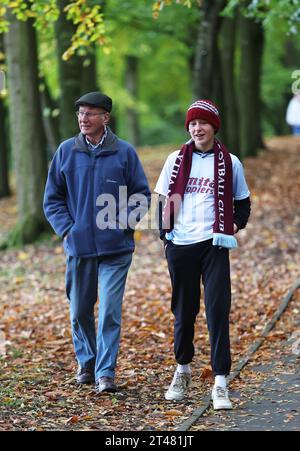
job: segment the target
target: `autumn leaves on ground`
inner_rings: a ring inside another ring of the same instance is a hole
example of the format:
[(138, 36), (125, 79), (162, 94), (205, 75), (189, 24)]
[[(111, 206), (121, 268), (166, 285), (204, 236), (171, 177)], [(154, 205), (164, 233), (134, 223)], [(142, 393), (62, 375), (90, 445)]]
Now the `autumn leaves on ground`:
[[(172, 378), (174, 367), (172, 334), (173, 320), (170, 310), (170, 284), (162, 247), (155, 231), (138, 231), (136, 251), (128, 280), (123, 309), (122, 338), (118, 362), (117, 381), (120, 391), (113, 395), (97, 395), (92, 386), (77, 387), (74, 378), (76, 367), (71, 340), (67, 304), (64, 287), (65, 262), (60, 241), (53, 237), (52, 241), (5, 252), (0, 255), (0, 430), (172, 430), (201, 405), (201, 399), (207, 394), (211, 384), (209, 365), (209, 346), (203, 307), (198, 318), (196, 333), (196, 353), (193, 365), (193, 384), (187, 400), (177, 404), (164, 400), (164, 393)], [(299, 275), (300, 261), (300, 167), (299, 162), (300, 140), (292, 137), (283, 137), (268, 141), (268, 148), (257, 159), (247, 159), (244, 163), (252, 199), (252, 216), (247, 229), (238, 234), (240, 248), (231, 253), (233, 297), (231, 320), (231, 339), (234, 365), (246, 353), (249, 346), (257, 337)], [(141, 156), (152, 188), (170, 148), (142, 149)], [(0, 201), (0, 238), (16, 220), (14, 198)]]

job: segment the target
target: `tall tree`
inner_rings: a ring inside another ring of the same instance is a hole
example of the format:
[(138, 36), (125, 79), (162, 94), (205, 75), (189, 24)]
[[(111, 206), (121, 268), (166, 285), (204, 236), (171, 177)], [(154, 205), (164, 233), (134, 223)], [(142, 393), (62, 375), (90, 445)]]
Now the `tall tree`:
[[(219, 130), (217, 138), (221, 140), (224, 144), (228, 146), (227, 137), (227, 133), (226, 135), (227, 128), (226, 126), (228, 117), (225, 102), (225, 93), (223, 87), (222, 71), (221, 50), (218, 44), (215, 49), (214, 62), (214, 73), (212, 76), (212, 82), (213, 80), (211, 97), (214, 101), (217, 104), (221, 120), (222, 125)], [(217, 76), (214, 75), (217, 74)]]
[(0, 97), (0, 198), (4, 197), (8, 197), (11, 193), (10, 194), (9, 181), (9, 173), (8, 144), (8, 136), (6, 126), (7, 128), (7, 109), (4, 103), (4, 99)]
[(194, 98), (208, 98), (212, 97), (213, 91), (213, 77), (219, 76), (217, 75), (215, 70), (217, 51), (218, 34), (220, 29), (221, 19), (219, 15), (225, 4), (225, 0), (204, 0), (199, 8), (199, 20), (198, 33), (196, 45), (193, 73), (193, 94)]
[[(9, 181), (9, 164), (8, 153), (9, 145), (8, 147), (7, 118), (7, 109), (3, 98), (0, 92), (0, 197), (6, 197), (10, 195)], [(4, 60), (4, 42), (3, 35), (0, 35), (0, 71), (2, 67)]]
[(135, 146), (140, 146), (140, 136), (139, 117), (138, 113), (136, 109), (136, 103), (138, 96), (138, 78), (139, 58), (135, 56), (131, 55), (127, 55), (125, 65), (125, 86), (131, 96), (132, 105), (127, 108), (126, 117), (127, 115), (128, 137), (129, 141)]
[(80, 88), (82, 93), (90, 91), (95, 91), (99, 89), (99, 84), (97, 78), (97, 69), (96, 50), (95, 45), (91, 43), (88, 51), (86, 55), (80, 57), (81, 75), (81, 84)]
[(58, 109), (58, 105), (52, 97), (47, 81), (45, 77), (41, 76), (39, 86), (44, 127), (47, 139), (47, 143), (48, 157), (51, 157), (54, 152), (55, 152), (60, 141), (59, 124), (58, 118), (55, 113)]
[(237, 19), (236, 18), (224, 18), (221, 28), (219, 39), (219, 45), (221, 61), (223, 104), (224, 109), (226, 113), (226, 120), (224, 126), (224, 142), (232, 152), (239, 155), (239, 117), (237, 100), (235, 71), (236, 43), (236, 31)]
[(59, 102), (60, 116), (60, 134), (62, 139), (68, 138), (78, 133), (78, 127), (74, 112), (74, 103), (77, 98), (81, 96), (84, 92), (97, 90), (96, 60), (94, 47), (91, 43), (88, 53), (83, 56), (76, 54), (66, 61), (63, 56), (69, 47), (73, 35), (74, 35), (76, 28), (72, 21), (66, 18), (65, 9), (70, 2), (67, 0), (57, 0), (60, 11), (60, 15), (55, 25), (57, 41), (59, 80), (61, 93)]
[(242, 156), (253, 156), (257, 155), (258, 150), (264, 147), (262, 136), (261, 119), (262, 104), (261, 99), (261, 77), (262, 59), (264, 44), (264, 33), (262, 25), (254, 19), (241, 16), (240, 21), (241, 56), (240, 75), (239, 109), (240, 115), (240, 147)]
[(59, 114), (60, 125), (60, 131), (61, 139), (66, 139), (78, 133), (77, 121), (75, 120), (74, 107), (74, 102), (81, 94), (81, 72), (82, 68), (81, 63), (81, 59), (77, 54), (67, 61), (62, 60), (63, 55), (69, 47), (71, 39), (75, 31), (75, 27), (73, 23), (67, 19), (63, 11), (69, 2), (66, 0), (58, 0), (58, 4), (60, 11), (60, 16), (56, 23), (55, 27), (57, 39), (58, 65), (60, 92), (59, 104), (60, 116)]
[(10, 15), (10, 27), (5, 39), (8, 74), (8, 85), (10, 106), (9, 110), (10, 116), (10, 134), (15, 166), (19, 219), (17, 226), (11, 232), (6, 242), (6, 246), (22, 244), (34, 241), (39, 234), (47, 228), (43, 213), (42, 204), (43, 193), (47, 174), (46, 140), (43, 126), (38, 85), (38, 67), (36, 37), (35, 30), (31, 21), (22, 22), (17, 20), (14, 16)]

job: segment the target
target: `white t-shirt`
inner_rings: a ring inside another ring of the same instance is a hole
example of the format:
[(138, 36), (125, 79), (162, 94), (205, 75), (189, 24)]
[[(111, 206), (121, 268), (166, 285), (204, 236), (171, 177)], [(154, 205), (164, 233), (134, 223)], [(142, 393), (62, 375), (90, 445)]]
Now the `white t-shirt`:
[(288, 105), (286, 116), (286, 120), (289, 125), (294, 126), (300, 126), (300, 96), (294, 96), (290, 101)]
[[(193, 152), (192, 165), (189, 179), (186, 188), (183, 200), (180, 206), (172, 232), (166, 234), (166, 238), (170, 240), (175, 244), (180, 245), (192, 244), (213, 238), (213, 225), (215, 221), (214, 194), (214, 153), (199, 153)], [(243, 167), (239, 159), (235, 155), (231, 154), (233, 170), (233, 196), (235, 200), (241, 200), (247, 198), (250, 194), (244, 175)], [(169, 184), (173, 167), (179, 152), (175, 151), (167, 158), (154, 190), (157, 193), (166, 196), (168, 192)]]

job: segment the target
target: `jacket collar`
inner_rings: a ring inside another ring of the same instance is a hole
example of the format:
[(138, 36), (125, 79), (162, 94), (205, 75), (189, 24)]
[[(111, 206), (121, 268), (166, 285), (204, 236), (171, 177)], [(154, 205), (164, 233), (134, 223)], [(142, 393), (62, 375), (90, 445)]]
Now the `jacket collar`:
[[(106, 155), (117, 152), (118, 150), (118, 139), (116, 135), (111, 131), (109, 127), (107, 127), (107, 135), (104, 140), (103, 144), (96, 153), (95, 156), (102, 155)], [(84, 135), (80, 132), (75, 138), (73, 149), (79, 151), (90, 153), (86, 140)]]

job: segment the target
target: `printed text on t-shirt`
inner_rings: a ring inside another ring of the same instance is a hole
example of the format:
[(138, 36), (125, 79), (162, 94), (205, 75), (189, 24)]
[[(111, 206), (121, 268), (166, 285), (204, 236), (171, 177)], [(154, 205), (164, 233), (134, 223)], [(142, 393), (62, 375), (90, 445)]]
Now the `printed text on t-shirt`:
[(201, 177), (202, 178), (194, 177), (190, 177), (187, 183), (185, 193), (193, 194), (194, 193), (210, 194), (214, 194), (214, 180), (209, 179), (211, 178), (207, 178)]

